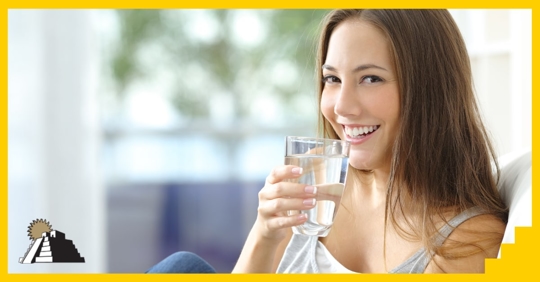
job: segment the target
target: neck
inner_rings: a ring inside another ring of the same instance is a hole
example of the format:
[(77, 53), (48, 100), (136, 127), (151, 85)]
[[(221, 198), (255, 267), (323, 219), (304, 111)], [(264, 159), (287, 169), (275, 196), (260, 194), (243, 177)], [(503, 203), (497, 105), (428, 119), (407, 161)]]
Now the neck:
[(387, 189), (389, 173), (385, 171), (378, 170), (370, 171), (365, 171), (353, 170), (348, 174), (347, 185), (348, 187), (346, 192), (348, 197), (353, 203), (360, 202), (364, 205), (368, 205), (374, 208), (382, 206), (384, 207), (386, 200)]

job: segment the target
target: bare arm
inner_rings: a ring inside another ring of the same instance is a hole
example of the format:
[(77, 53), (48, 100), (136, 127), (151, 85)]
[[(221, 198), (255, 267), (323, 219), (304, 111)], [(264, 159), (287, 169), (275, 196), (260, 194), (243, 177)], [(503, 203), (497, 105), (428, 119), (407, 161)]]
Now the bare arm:
[(288, 231), (285, 239), (279, 244), (275, 254), (274, 261), (272, 269), (272, 273), (276, 273), (277, 269), (282, 258), (286, 248), (291, 239), (292, 235), (292, 229), (288, 229), (287, 231)]
[[(267, 178), (265, 186), (259, 193), (259, 200), (258, 215), (254, 225), (251, 230), (238, 260), (233, 270), (233, 273), (270, 273), (275, 271), (285, 248), (290, 238), (291, 229), (290, 227), (304, 223), (307, 218), (303, 215), (296, 215), (290, 216), (286, 214), (288, 210), (302, 210), (313, 208), (313, 201), (310, 201), (316, 196), (311, 192), (306, 192), (306, 185), (297, 183), (285, 182), (282, 180), (300, 177), (301, 172), (295, 172), (295, 166), (287, 165), (289, 166), (280, 166), (273, 170), (271, 174)], [(309, 200), (304, 203), (307, 198)]]
[(237, 263), (232, 273), (275, 273), (283, 255), (286, 247), (289, 242), (292, 235), (291, 229), (289, 227), (287, 236), (276, 246), (273, 244), (265, 244), (265, 242), (259, 242), (252, 236), (253, 232), (250, 233)]

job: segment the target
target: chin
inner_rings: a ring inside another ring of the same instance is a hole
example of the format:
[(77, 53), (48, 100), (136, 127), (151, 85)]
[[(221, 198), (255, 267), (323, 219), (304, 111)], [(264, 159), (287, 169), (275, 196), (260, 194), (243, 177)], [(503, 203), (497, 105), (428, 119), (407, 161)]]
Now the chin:
[(392, 156), (387, 152), (390, 150), (384, 151), (382, 147), (376, 147), (370, 146), (370, 148), (365, 148), (358, 146), (351, 146), (351, 149), (349, 153), (349, 163), (352, 167), (356, 169), (365, 171), (384, 170), (389, 170)]
[(371, 154), (367, 152), (353, 152), (351, 151), (349, 158), (349, 163), (352, 167), (356, 169), (365, 171), (369, 171), (373, 170), (373, 165), (372, 160), (373, 162), (372, 154)]

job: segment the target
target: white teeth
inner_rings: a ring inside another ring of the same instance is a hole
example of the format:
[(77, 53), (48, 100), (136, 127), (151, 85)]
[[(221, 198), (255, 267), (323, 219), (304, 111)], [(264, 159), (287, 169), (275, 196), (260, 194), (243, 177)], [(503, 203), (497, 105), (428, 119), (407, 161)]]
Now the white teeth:
[(373, 132), (379, 128), (379, 126), (365, 126), (363, 127), (355, 127), (353, 128), (349, 127), (345, 127), (345, 133), (350, 136), (353, 137), (358, 137), (358, 136)]

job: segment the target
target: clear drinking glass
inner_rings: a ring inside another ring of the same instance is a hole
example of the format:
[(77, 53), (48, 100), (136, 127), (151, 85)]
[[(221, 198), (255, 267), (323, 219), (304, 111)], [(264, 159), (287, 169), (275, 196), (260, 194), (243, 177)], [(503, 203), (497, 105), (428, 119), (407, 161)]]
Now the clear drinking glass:
[(298, 166), (303, 168), (303, 173), (299, 178), (287, 180), (290, 182), (300, 183), (315, 186), (317, 190), (315, 207), (308, 210), (294, 210), (288, 211), (288, 215), (307, 214), (308, 220), (302, 225), (293, 227), (293, 233), (324, 237), (328, 234), (333, 223), (343, 194), (348, 168), (348, 159), (350, 147), (350, 142), (341, 140), (319, 138), (286, 136), (286, 143), (285, 164)]

